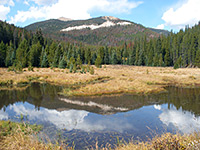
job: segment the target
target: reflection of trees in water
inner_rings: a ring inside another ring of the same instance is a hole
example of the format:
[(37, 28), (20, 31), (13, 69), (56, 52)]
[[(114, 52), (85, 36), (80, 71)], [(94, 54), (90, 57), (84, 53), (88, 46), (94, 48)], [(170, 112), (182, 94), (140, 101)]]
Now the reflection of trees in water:
[(1, 108), (6, 106), (6, 107), (11, 104), (13, 104), (17, 102), (25, 102), (27, 98), (27, 94), (23, 91), (11, 90), (4, 90), (0, 91), (0, 110)]
[[(144, 106), (155, 104), (163, 104), (167, 102), (169, 110), (172, 104), (178, 109), (182, 107), (183, 110), (192, 112), (196, 115), (200, 115), (200, 88), (183, 88), (169, 87), (167, 92), (158, 94), (144, 95), (127, 95), (111, 97), (102, 97), (90, 98), (86, 97), (71, 99), (74, 101), (80, 101), (85, 103), (89, 103), (90, 101), (94, 102), (98, 104), (106, 105), (114, 107), (119, 107), (128, 108), (128, 110), (138, 109)], [(34, 104), (36, 109), (39, 109), (41, 106), (50, 109), (55, 109), (60, 108), (71, 109), (86, 110), (92, 112), (103, 114), (116, 113), (117, 110), (110, 112), (102, 112), (101, 108), (95, 107), (85, 107), (73, 104), (70, 104), (59, 100), (57, 92), (61, 90), (61, 87), (57, 87), (49, 84), (32, 83), (29, 87), (24, 90), (4, 90), (0, 91), (0, 109), (16, 102), (23, 102), (27, 101), (32, 104)]]
[(41, 106), (43, 100), (45, 99), (49, 101), (53, 101), (57, 96), (57, 91), (58, 93), (59, 88), (49, 84), (45, 84), (33, 83), (24, 90), (1, 90), (0, 93), (0, 109), (4, 107), (4, 108), (11, 104), (13, 104), (17, 102), (25, 102), (27, 101), (35, 105), (35, 108), (39, 110), (39, 109)]
[[(168, 101), (169, 99), (170, 104), (173, 104), (178, 109), (180, 109), (182, 107), (183, 110), (193, 112), (191, 113), (195, 113), (194, 114), (199, 116), (200, 114), (200, 88), (169, 88)], [(169, 102), (166, 100), (165, 98), (165, 102)]]

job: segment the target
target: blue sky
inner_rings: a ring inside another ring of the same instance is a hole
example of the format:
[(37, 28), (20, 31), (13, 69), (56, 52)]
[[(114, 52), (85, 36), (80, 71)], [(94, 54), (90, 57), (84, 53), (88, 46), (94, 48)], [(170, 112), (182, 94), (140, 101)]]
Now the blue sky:
[(5, 20), (10, 23), (14, 23), (15, 25), (23, 27), (32, 23), (48, 19), (63, 17), (74, 19), (86, 19), (94, 17), (103, 16), (113, 16), (117, 17), (121, 19), (129, 20), (143, 25), (149, 27), (171, 30), (177, 31), (182, 28), (188, 25), (192, 26), (200, 21), (200, 0), (0, 0), (0, 19), (4, 21)]

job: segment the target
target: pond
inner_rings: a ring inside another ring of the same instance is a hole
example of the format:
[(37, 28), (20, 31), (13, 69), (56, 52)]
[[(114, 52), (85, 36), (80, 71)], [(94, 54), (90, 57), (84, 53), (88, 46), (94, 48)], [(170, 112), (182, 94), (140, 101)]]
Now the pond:
[(132, 140), (146, 140), (164, 132), (181, 133), (189, 133), (200, 130), (200, 88), (181, 88), (171, 87), (167, 88), (167, 91), (159, 94), (143, 95), (127, 95), (90, 98), (86, 97), (78, 98), (70, 98), (59, 95), (59, 93), (63, 87), (54, 86), (46, 83), (41, 84), (37, 83), (33, 83), (27, 87), (20, 90), (0, 90), (0, 120), (10, 120), (20, 122), (21, 120), (20, 116), (23, 115), (24, 117), (23, 121), (33, 124), (39, 124), (43, 125), (42, 133), (53, 141), (62, 138), (68, 144), (71, 146), (75, 143), (75, 149), (80, 149), (95, 148), (95, 144), (98, 142), (99, 147), (109, 146), (114, 147), (121, 140), (128, 142)]

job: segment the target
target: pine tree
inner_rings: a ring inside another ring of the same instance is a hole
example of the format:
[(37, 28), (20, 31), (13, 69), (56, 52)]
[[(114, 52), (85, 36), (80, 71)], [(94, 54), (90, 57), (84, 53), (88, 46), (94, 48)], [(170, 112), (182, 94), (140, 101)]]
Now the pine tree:
[(62, 69), (65, 69), (66, 68), (66, 64), (65, 57), (63, 55), (62, 59), (60, 59), (58, 67)]
[(102, 59), (101, 59), (100, 55), (98, 55), (96, 61), (95, 60), (95, 65), (98, 69), (99, 68), (101, 67), (101, 63)]
[(159, 64), (159, 58), (157, 54), (156, 53), (153, 59), (153, 66), (158, 66)]
[(109, 60), (110, 58), (109, 57), (108, 48), (107, 45), (104, 49), (104, 53), (105, 51), (104, 56), (104, 64), (109, 64)]
[(16, 50), (15, 52), (14, 47), (11, 41), (10, 42), (10, 43), (8, 47), (7, 46), (6, 58), (5, 63), (6, 67), (11, 66), (14, 64), (14, 60), (16, 59)]
[(4, 45), (3, 41), (1, 41), (0, 46), (0, 67), (5, 67), (5, 63), (6, 53), (6, 48), (7, 50), (5, 43)]
[(175, 69), (183, 67), (182, 66), (182, 57), (180, 55), (179, 57), (175, 63), (174, 67)]
[(41, 63), (41, 67), (44, 68), (48, 67), (49, 65), (48, 66), (48, 61), (46, 52), (44, 52), (43, 58)]
[(81, 69), (82, 63), (81, 58), (80, 60), (80, 55), (78, 53), (77, 62), (77, 69)]
[(195, 62), (195, 66), (199, 67), (200, 69), (200, 50), (199, 48), (196, 54)]
[(128, 63), (128, 53), (126, 43), (123, 50), (122, 49), (123, 53), (123, 55), (122, 58), (123, 56), (122, 60), (124, 65), (127, 65)]
[(130, 51), (129, 60), (129, 65), (134, 65), (135, 61), (134, 50), (132, 50)]
[(30, 66), (39, 67), (40, 65), (40, 57), (42, 50), (42, 45), (41, 47), (39, 40), (37, 44), (33, 44), (30, 49), (29, 54), (29, 64)]
[(91, 62), (91, 64), (95, 64), (95, 61), (97, 57), (96, 54), (96, 52), (93, 52)]
[(160, 54), (159, 57), (159, 66), (163, 66), (163, 61), (162, 54)]
[(55, 54), (53, 60), (53, 65), (52, 63), (53, 67), (58, 67), (60, 60), (61, 58), (62, 60), (62, 56), (63, 48), (61, 44), (58, 44)]
[(56, 50), (57, 46), (58, 45), (54, 42), (52, 42), (49, 48), (49, 51), (47, 52), (48, 56), (47, 55), (49, 65), (52, 66), (53, 66), (53, 62)]
[(87, 65), (90, 61), (91, 63), (91, 51), (89, 47), (87, 50), (86, 48), (85, 55), (85, 62)]
[(136, 45), (136, 52), (135, 61), (135, 65), (139, 65), (139, 45)]
[(153, 47), (152, 40), (150, 40), (150, 41), (147, 45), (147, 51), (148, 51), (146, 63), (147, 66), (152, 66), (153, 62), (153, 54), (154, 56), (153, 51)]
[(117, 62), (117, 56), (115, 50), (112, 55), (112, 64), (117, 64), (118, 60)]
[(165, 66), (170, 66), (171, 64), (170, 54), (168, 49), (166, 49), (166, 52), (164, 58)]
[(16, 51), (16, 58), (17, 62), (16, 60), (17, 65), (16, 63), (17, 67), (19, 64), (19, 68), (23, 67), (21, 68), (23, 68), (27, 66), (28, 58), (28, 53), (29, 47), (28, 42), (25, 38), (20, 44), (17, 50)]
[(42, 32), (42, 30), (41, 29), (37, 29), (36, 33), (34, 34), (32, 44), (37, 44), (39, 41), (40, 45), (44, 46), (44, 38)]

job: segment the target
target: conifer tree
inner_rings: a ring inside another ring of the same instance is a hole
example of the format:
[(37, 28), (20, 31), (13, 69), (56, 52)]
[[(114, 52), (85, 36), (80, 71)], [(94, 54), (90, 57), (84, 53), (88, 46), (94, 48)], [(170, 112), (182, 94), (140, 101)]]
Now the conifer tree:
[(163, 66), (163, 61), (162, 54), (160, 54), (159, 57), (159, 66)]
[(6, 46), (3, 41), (1, 41), (0, 46), (0, 67), (5, 67), (5, 63), (6, 53)]
[(37, 44), (33, 44), (30, 49), (29, 54), (29, 64), (30, 66), (39, 67), (40, 65), (40, 58), (42, 50), (42, 45), (41, 47), (39, 40)]
[(78, 53), (77, 62), (77, 69), (81, 69), (82, 63), (81, 58), (80, 60), (80, 55)]
[(196, 54), (195, 62), (195, 66), (199, 67), (200, 69), (200, 50), (199, 48)]
[(7, 46), (6, 58), (5, 63), (6, 67), (11, 66), (14, 64), (14, 60), (16, 59), (16, 50), (15, 52), (14, 47), (11, 40), (10, 43), (8, 47)]
[(112, 58), (112, 64), (117, 64), (117, 56), (115, 51), (113, 51)]
[(63, 48), (61, 44), (58, 44), (55, 54), (53, 60), (53, 67), (58, 67), (60, 60), (61, 58), (62, 60), (62, 56), (61, 55), (63, 51)]
[(137, 44), (136, 48), (136, 52), (135, 61), (135, 65), (139, 65), (139, 46)]
[(96, 52), (93, 52), (91, 62), (91, 64), (95, 64), (95, 61), (97, 57), (96, 54)]
[(101, 67), (101, 63), (102, 59), (101, 59), (100, 55), (98, 55), (96, 61), (95, 60), (95, 65), (98, 69), (99, 68)]
[(41, 63), (41, 67), (44, 68), (48, 67), (49, 65), (48, 66), (48, 61), (46, 52), (44, 52), (43, 58)]
[(28, 58), (28, 53), (29, 47), (28, 42), (25, 38), (20, 44), (17, 50), (16, 51), (16, 57), (17, 63), (16, 61), (17, 64), (15, 65), (18, 65), (23, 68), (27, 66)]
[(104, 49), (104, 53), (105, 51), (104, 56), (104, 64), (109, 64), (109, 60), (110, 60), (108, 51), (108, 47), (106, 46)]
[(132, 50), (130, 51), (129, 60), (129, 65), (134, 65), (135, 61), (134, 50)]
[(60, 59), (58, 67), (62, 69), (65, 69), (66, 67), (66, 63), (64, 55), (63, 55), (62, 59)]

